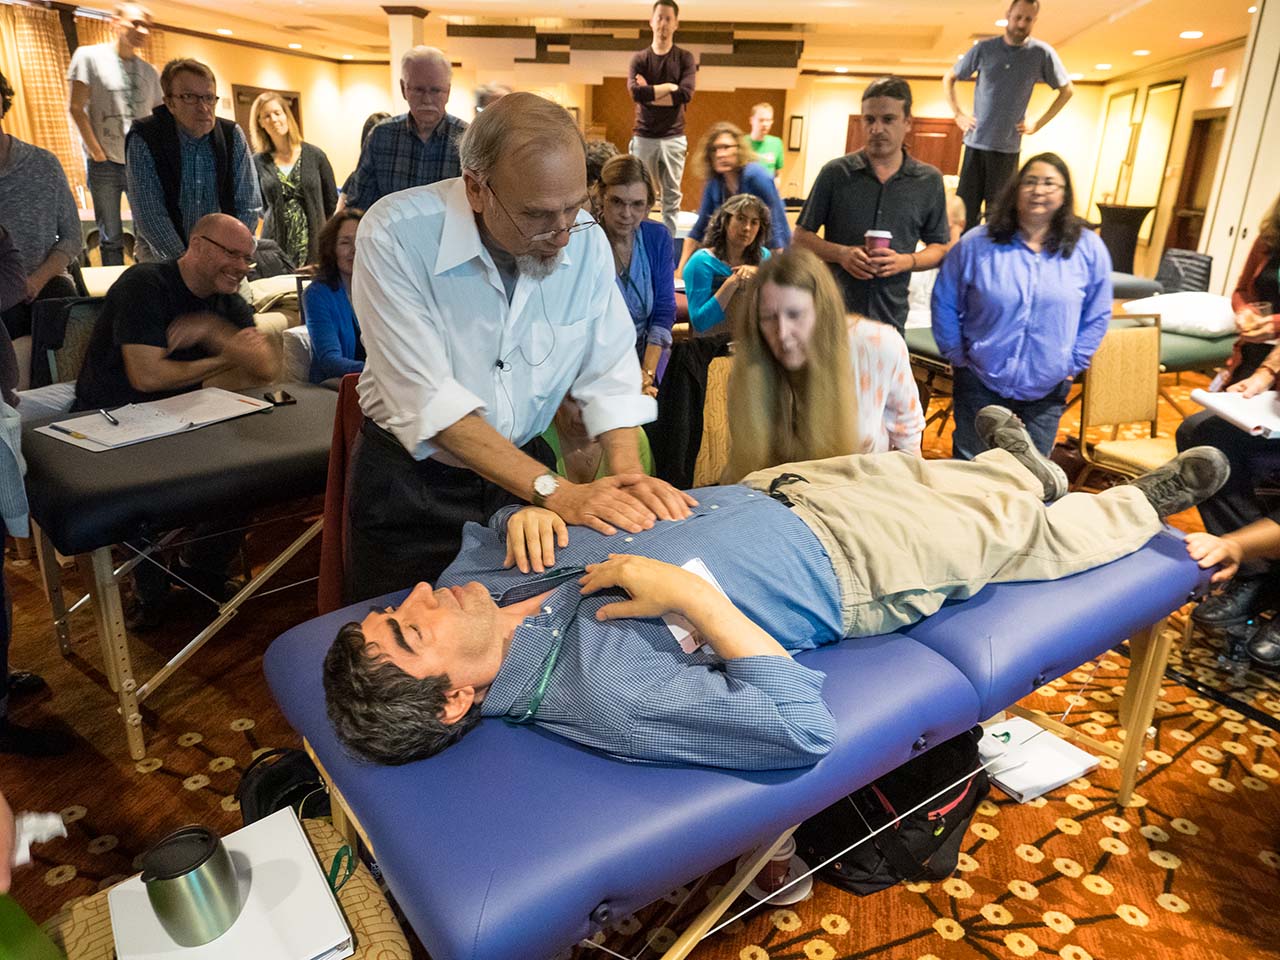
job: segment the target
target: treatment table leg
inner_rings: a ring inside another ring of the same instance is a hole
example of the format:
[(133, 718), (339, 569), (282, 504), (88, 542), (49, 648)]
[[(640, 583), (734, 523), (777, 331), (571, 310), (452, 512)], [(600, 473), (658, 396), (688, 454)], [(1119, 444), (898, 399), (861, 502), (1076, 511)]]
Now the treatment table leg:
[(1117, 799), (1121, 806), (1127, 805), (1131, 799), (1141, 761), (1145, 752), (1147, 732), (1153, 718), (1173, 640), (1164, 630), (1167, 621), (1163, 619), (1130, 638), (1131, 671), (1120, 706), (1120, 720), (1126, 734), (1120, 761), (1121, 781)]
[(774, 843), (760, 846), (755, 852), (724, 885), (720, 892), (689, 925), (663, 955), (661, 960), (682, 960), (687, 957), (753, 880), (763, 867), (792, 834), (797, 827), (793, 827), (786, 830)]
[(93, 576), (90, 582), (90, 587), (99, 637), (108, 674), (115, 679), (121, 716), (131, 757), (137, 761), (145, 757), (145, 747), (132, 664), (118, 583), (113, 566), (110, 546), (93, 551), (91, 558)]
[(36, 559), (41, 573), (44, 590), (50, 604), (54, 619), (55, 633), (62, 655), (67, 658), (71, 653), (69, 626), (67, 619), (68, 615), (61, 585), (61, 571), (56, 550), (45, 532), (34, 521), (31, 525), (36, 548)]

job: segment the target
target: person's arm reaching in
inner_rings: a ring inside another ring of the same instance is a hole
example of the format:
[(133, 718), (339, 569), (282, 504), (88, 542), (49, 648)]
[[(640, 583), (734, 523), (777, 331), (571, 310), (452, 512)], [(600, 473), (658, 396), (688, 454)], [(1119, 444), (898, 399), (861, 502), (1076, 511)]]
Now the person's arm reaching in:
[(1241, 564), (1245, 562), (1280, 559), (1280, 524), (1269, 518), (1263, 518), (1220, 537), (1204, 532), (1197, 532), (1186, 535), (1186, 545), (1188, 553), (1204, 569), (1217, 565), (1221, 568), (1212, 575), (1212, 583), (1222, 583), (1235, 576)]

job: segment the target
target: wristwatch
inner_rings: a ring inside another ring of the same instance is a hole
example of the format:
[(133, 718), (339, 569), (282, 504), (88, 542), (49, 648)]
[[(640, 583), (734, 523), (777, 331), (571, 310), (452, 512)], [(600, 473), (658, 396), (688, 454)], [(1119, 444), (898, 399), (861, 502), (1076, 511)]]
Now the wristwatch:
[(560, 479), (555, 473), (547, 472), (535, 478), (533, 482), (533, 488), (532, 505), (539, 507), (544, 507), (547, 498), (554, 494), (560, 485)]

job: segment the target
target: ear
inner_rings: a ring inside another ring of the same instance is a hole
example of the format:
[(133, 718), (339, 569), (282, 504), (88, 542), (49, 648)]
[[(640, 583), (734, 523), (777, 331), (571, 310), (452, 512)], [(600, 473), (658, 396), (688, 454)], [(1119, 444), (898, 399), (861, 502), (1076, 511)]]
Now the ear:
[(464, 686), (449, 691), (446, 695), (446, 700), (441, 710), (440, 719), (445, 724), (452, 725), (464, 717), (476, 700), (476, 688), (472, 686)]
[(463, 178), (468, 202), (474, 213), (480, 214), (484, 212), (485, 202), (485, 187), (483, 181), (473, 172), (464, 169)]
[(399, 85), (402, 96), (403, 99), (407, 102), (409, 98), (406, 87), (405, 81), (402, 77), (399, 81)]

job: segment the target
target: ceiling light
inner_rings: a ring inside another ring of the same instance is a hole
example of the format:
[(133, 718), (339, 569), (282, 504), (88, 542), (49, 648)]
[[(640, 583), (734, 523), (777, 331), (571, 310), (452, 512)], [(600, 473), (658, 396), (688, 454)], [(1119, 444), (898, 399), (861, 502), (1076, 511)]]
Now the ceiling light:
[(1203, 38), (1204, 34), (1203, 31), (1193, 30), (1184, 31), (1179, 34), (1179, 38), (1187, 40), (1194, 40)]
[(217, 34), (224, 36), (232, 36), (234, 32), (230, 29), (226, 28), (218, 28), (216, 31)]
[(289, 43), (288, 46), (289, 49), (297, 50), (302, 48), (302, 43)]
[(1151, 51), (1147, 49), (1138, 49), (1133, 51), (1133, 56), (1144, 57), (1150, 55)]
[(840, 66), (834, 68), (835, 73), (842, 74), (848, 73), (848, 67)]
[(342, 59), (347, 60), (353, 60), (355, 55), (347, 53), (342, 55)]
[(1084, 79), (1084, 73), (1071, 73), (1068, 78), (1073, 81), (1078, 81)]
[(1008, 24), (1008, 20), (1006, 18), (1002, 18), (995, 21), (995, 26), (1005, 28)]
[(1253, 14), (1257, 12), (1257, 6), (1250, 6), (1247, 10), (1247, 14)]
[(1095, 69), (1101, 71), (1107, 71), (1112, 69), (1112, 64), (1108, 63), (1095, 63)]

